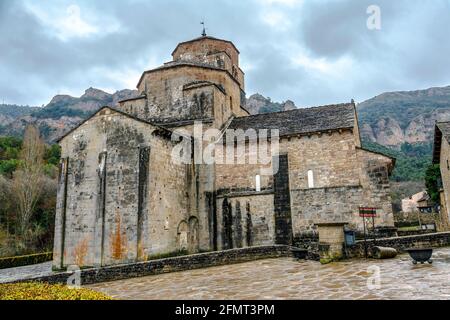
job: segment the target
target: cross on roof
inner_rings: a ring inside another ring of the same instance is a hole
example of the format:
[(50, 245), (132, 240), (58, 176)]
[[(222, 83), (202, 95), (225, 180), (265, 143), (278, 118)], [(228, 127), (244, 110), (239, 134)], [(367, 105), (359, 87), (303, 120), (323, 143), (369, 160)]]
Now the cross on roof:
[(207, 36), (206, 32), (205, 23), (203, 20), (201, 23), (203, 26), (202, 36), (205, 37)]

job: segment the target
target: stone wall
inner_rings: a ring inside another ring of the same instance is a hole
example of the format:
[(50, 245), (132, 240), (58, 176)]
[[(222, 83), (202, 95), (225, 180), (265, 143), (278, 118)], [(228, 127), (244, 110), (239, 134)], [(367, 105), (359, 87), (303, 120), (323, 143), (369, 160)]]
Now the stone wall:
[(226, 157), (233, 153), (227, 153), (226, 146), (222, 144), (218, 144), (215, 149), (216, 166), (216, 185), (218, 190), (222, 189), (241, 190), (256, 190), (256, 176), (260, 175), (260, 184), (261, 190), (273, 189), (273, 175), (272, 158), (270, 154), (271, 146), (268, 142), (267, 147), (259, 149), (268, 154), (268, 164), (261, 163), (258, 159), (258, 144), (252, 141), (246, 144), (244, 149), (243, 144), (236, 148), (230, 162)]
[(137, 86), (142, 97), (138, 99), (125, 101), (120, 104), (122, 109), (142, 119), (171, 127), (181, 127), (190, 126), (195, 119), (214, 123), (212, 127), (219, 128), (232, 116), (245, 116), (249, 113), (242, 108), (245, 104), (244, 74), (239, 67), (239, 52), (231, 42), (206, 37), (178, 44), (172, 55), (174, 59), (160, 67), (144, 72)]
[(361, 224), (361, 219), (358, 215), (358, 207), (364, 203), (363, 198), (363, 188), (358, 185), (353, 186), (347, 186), (296, 190), (292, 191), (292, 209), (294, 230), (296, 235), (310, 232), (316, 229), (314, 223), (327, 222), (334, 222), (343, 221), (347, 222), (354, 228)]
[(318, 229), (319, 237), (319, 244), (318, 244), (320, 259), (321, 263), (328, 263), (334, 261), (338, 261), (343, 258), (343, 248), (342, 244), (345, 242), (344, 231), (344, 223), (322, 223), (317, 225)]
[[(218, 229), (217, 240), (219, 249), (224, 249), (248, 247), (253, 246), (270, 245), (275, 243), (274, 239), (275, 231), (273, 194), (271, 192), (260, 194), (256, 194), (251, 192), (243, 193), (236, 193), (221, 191), (218, 196), (217, 201), (217, 213)], [(225, 218), (228, 214), (229, 218)]]
[(404, 236), (410, 236), (426, 234), (431, 234), (436, 232), (436, 230), (415, 230), (399, 231), (398, 229), (397, 234), (397, 235), (401, 237)]
[[(351, 229), (362, 230), (363, 226), (359, 213), (359, 206), (369, 206), (378, 208), (375, 222), (377, 227), (394, 225), (389, 186), (389, 172), (392, 160), (382, 155), (361, 149), (353, 131), (349, 130), (341, 130), (332, 132), (307, 136), (281, 137), (279, 152), (281, 156), (276, 167), (272, 161), (269, 165), (255, 164), (249, 164), (248, 157), (257, 152), (257, 144), (253, 140), (246, 144), (245, 154), (235, 157), (235, 164), (222, 164), (216, 165), (216, 186), (218, 190), (227, 189), (237, 192), (244, 190), (250, 190), (256, 194), (255, 176), (260, 175), (261, 185), (261, 193), (274, 189), (276, 177), (284, 164), (282, 157), (286, 156), (288, 174), (284, 180), (284, 188), (290, 192), (278, 205), (282, 203), (289, 206), (292, 228), (294, 238), (315, 231), (314, 224), (322, 222), (348, 222)], [(268, 172), (276, 172), (275, 176), (260, 174), (264, 170)], [(312, 172), (312, 183), (308, 177), (308, 171)], [(225, 151), (220, 148), (216, 154), (220, 155)], [(274, 208), (277, 208), (276, 197), (274, 196)], [(217, 205), (219, 215), (222, 206)], [(254, 198), (250, 198), (250, 204), (253, 209), (252, 202)], [(289, 231), (282, 234), (289, 235)]]
[(450, 230), (450, 218), (447, 214), (449, 209), (448, 208), (445, 192), (444, 190), (440, 190), (440, 195), (439, 193), (440, 199), (440, 207), (441, 205), (440, 212), (440, 217), (442, 225), (441, 226), (445, 231)]
[(54, 266), (58, 268), (68, 265), (91, 266), (127, 263), (143, 260), (152, 255), (171, 252), (185, 249), (195, 253), (200, 248), (209, 249), (208, 236), (202, 234), (208, 231), (208, 223), (202, 210), (195, 200), (202, 190), (194, 187), (201, 170), (189, 166), (176, 164), (172, 161), (171, 152), (174, 144), (164, 132), (150, 125), (109, 109), (102, 109), (97, 115), (87, 121), (61, 141), (62, 151), (62, 164), (59, 184), (55, 234)]
[(193, 61), (215, 66), (216, 67), (226, 69), (240, 84), (243, 91), (244, 89), (244, 73), (239, 67), (239, 52), (231, 42), (207, 38), (205, 38), (200, 41), (192, 41), (179, 44), (172, 55), (174, 61)]
[[(287, 246), (261, 246), (241, 249), (236, 249), (169, 258), (131, 264), (127, 265), (111, 266), (98, 269), (86, 269), (80, 271), (81, 281), (82, 285), (139, 277), (154, 275), (165, 273), (189, 270), (229, 264), (239, 263), (263, 259), (286, 257), (292, 257), (291, 247)], [(66, 284), (68, 280), (74, 274), (71, 272), (60, 272), (53, 275), (41, 277), (34, 277), (25, 281), (35, 281)]]
[[(292, 218), (294, 234), (302, 233), (315, 229), (314, 223), (327, 222), (349, 222), (351, 228), (363, 230), (362, 221), (358, 214), (359, 206), (372, 206), (378, 208), (376, 222), (376, 226), (393, 226), (394, 222), (391, 204), (389, 184), (389, 168), (391, 160), (385, 156), (364, 150), (359, 147), (359, 139), (355, 139), (355, 133), (350, 130), (345, 130), (321, 134), (314, 134), (309, 137), (300, 137), (282, 138), (280, 146), (280, 153), (286, 152), (289, 156), (290, 188), (291, 196)], [(312, 171), (313, 181), (313, 188), (308, 182), (308, 171)]]
[(310, 260), (320, 260), (319, 251), (319, 237), (317, 231), (313, 231), (315, 232), (303, 233), (297, 233), (293, 238), (293, 246), (299, 248), (308, 250), (308, 253), (307, 258)]
[(291, 191), (309, 189), (308, 180), (308, 170), (313, 171), (314, 188), (324, 188), (345, 186), (352, 185), (359, 185), (360, 179), (360, 167), (358, 160), (353, 132), (348, 130), (340, 131), (336, 131), (320, 134), (312, 134), (309, 136), (292, 137), (282, 138), (280, 145), (280, 154), (289, 154), (289, 164)]
[[(357, 148), (357, 152), (361, 171), (361, 184), (364, 189), (364, 201), (363, 206), (369, 206), (377, 208), (377, 215), (375, 222), (377, 226), (394, 226), (394, 221), (392, 204), (392, 200), (390, 194), (389, 172), (393, 169), (394, 164), (391, 159), (383, 155), (362, 149)], [(359, 229), (361, 229), (361, 225), (359, 225)]]
[[(404, 252), (406, 248), (423, 247), (437, 247), (450, 246), (450, 232), (445, 232), (441, 233), (436, 233), (420, 235), (387, 238), (372, 240), (367, 240), (367, 246), (370, 257), (372, 253), (372, 249), (374, 246), (389, 247), (394, 248), (400, 252)], [(347, 247), (346, 252), (347, 257), (352, 258), (359, 258), (364, 257), (364, 242), (365, 241), (361, 240), (356, 242), (355, 246)]]
[(289, 167), (289, 154), (281, 154), (278, 158), (278, 170), (274, 175), (274, 204), (275, 226), (275, 243), (278, 244), (286, 244), (284, 245), (292, 244), (293, 232), (291, 208), (290, 180), (289, 179), (290, 172)]
[(450, 228), (450, 208), (449, 204), (450, 198), (450, 163), (449, 165), (450, 157), (450, 146), (445, 137), (442, 137), (441, 151), (440, 158), (440, 167), (443, 186), (443, 191), (442, 198), (444, 199), (444, 203), (442, 215), (442, 220), (446, 225), (446, 229), (449, 230)]
[[(227, 115), (245, 116), (247, 113), (240, 108), (241, 104), (241, 89), (238, 84), (227, 72), (217, 69), (187, 65), (175, 65), (173, 66), (154, 70), (145, 74), (141, 86), (139, 90), (147, 95), (147, 99), (146, 104), (139, 114), (145, 119), (155, 122), (170, 123), (196, 119), (214, 119), (211, 113), (214, 103), (210, 88), (215, 91), (220, 91), (227, 97), (220, 103), (215, 105), (223, 108), (222, 112)], [(192, 86), (200, 82), (208, 82), (214, 85), (209, 87), (196, 88), (195, 96), (188, 87)]]
[[(361, 149), (356, 119), (354, 129), (346, 128), (281, 137), (279, 152), (269, 153), (269, 163), (273, 156), (279, 162), (267, 164), (250, 164), (242, 161), (260, 147), (255, 141), (249, 142), (243, 155), (235, 154), (234, 164), (182, 165), (174, 163), (170, 153), (174, 145), (166, 128), (181, 128), (192, 134), (194, 120), (201, 120), (205, 128), (224, 128), (231, 117), (247, 116), (247, 112), (241, 107), (241, 101), (245, 100), (243, 72), (239, 68), (239, 53), (231, 42), (206, 37), (180, 44), (173, 54), (174, 61), (166, 63), (162, 67), (144, 72), (138, 84), (141, 97), (123, 102), (120, 107), (130, 115), (109, 109), (104, 109), (61, 140), (63, 152), (58, 189), (55, 246), (55, 267), (76, 264), (80, 266), (107, 265), (140, 261), (157, 254), (174, 252), (237, 248), (278, 243), (290, 244), (294, 236), (312, 231), (314, 223), (323, 222), (347, 221), (356, 228), (361, 228), (361, 220), (357, 217), (359, 205), (380, 207), (377, 225), (394, 225), (391, 215), (388, 178), (390, 158)], [(257, 176), (261, 183), (260, 191), (256, 186)]]

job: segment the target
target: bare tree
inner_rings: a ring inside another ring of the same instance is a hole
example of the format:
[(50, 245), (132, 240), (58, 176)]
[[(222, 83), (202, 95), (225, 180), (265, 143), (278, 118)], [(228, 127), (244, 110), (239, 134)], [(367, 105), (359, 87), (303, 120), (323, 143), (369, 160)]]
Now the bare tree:
[(17, 233), (26, 241), (30, 230), (30, 222), (37, 203), (42, 193), (42, 183), (44, 178), (43, 163), (43, 159), (45, 150), (45, 146), (40, 137), (39, 130), (34, 126), (30, 125), (25, 129), (24, 139), (20, 156), (20, 164), (13, 177), (12, 189), (13, 195), (16, 200), (17, 211), (16, 212)]
[(9, 209), (11, 203), (10, 198), (11, 193), (10, 186), (11, 185), (9, 181), (1, 175), (0, 176), (0, 228), (3, 228), (7, 235), (9, 231), (9, 221), (8, 217)]

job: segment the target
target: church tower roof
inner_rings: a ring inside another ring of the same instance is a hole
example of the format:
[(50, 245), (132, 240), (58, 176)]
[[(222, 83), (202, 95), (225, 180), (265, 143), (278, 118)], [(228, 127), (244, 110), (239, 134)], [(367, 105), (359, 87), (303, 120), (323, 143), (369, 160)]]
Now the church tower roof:
[(208, 40), (216, 42), (220, 42), (228, 44), (232, 46), (235, 51), (239, 54), (240, 53), (236, 46), (231, 41), (213, 37), (211, 36), (203, 36), (179, 43), (172, 53), (172, 56), (174, 56), (180, 47), (183, 47), (190, 44), (197, 42), (203, 42)]

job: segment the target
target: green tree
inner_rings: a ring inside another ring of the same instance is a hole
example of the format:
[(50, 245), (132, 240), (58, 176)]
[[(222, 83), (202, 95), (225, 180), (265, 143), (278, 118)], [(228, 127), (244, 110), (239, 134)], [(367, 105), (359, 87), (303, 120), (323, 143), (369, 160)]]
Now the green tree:
[(53, 165), (57, 166), (59, 163), (60, 158), (61, 154), (61, 150), (59, 145), (58, 144), (54, 144), (47, 148), (46, 149), (44, 158), (47, 163)]
[(440, 167), (439, 164), (431, 164), (427, 169), (425, 173), (425, 183), (427, 190), (427, 191), (430, 196), (432, 201), (436, 203), (439, 201), (439, 191), (440, 187), (441, 179)]
[(16, 170), (19, 165), (20, 161), (16, 159), (10, 159), (8, 160), (0, 160), (0, 175), (4, 175), (8, 177), (12, 177), (13, 172)]

